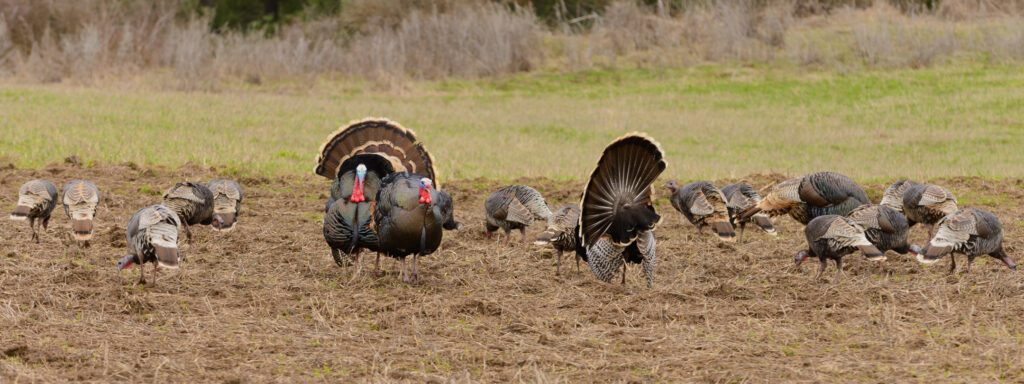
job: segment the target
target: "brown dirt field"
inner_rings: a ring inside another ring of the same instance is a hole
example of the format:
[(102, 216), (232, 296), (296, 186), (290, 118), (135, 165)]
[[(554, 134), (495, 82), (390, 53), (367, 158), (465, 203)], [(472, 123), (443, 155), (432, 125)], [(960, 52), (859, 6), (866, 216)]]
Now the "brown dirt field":
[[(855, 255), (848, 257), (844, 281), (831, 284), (832, 265), (822, 281), (811, 281), (817, 265), (812, 259), (798, 272), (791, 258), (804, 244), (801, 226), (787, 218), (777, 219), (779, 238), (748, 230), (745, 244), (725, 245), (708, 235), (701, 236), (671, 208), (660, 189), (659, 211), (666, 217), (657, 233), (659, 261), (654, 289), (644, 287), (637, 267), (631, 269), (627, 286), (600, 283), (585, 269), (577, 275), (568, 258), (568, 273), (555, 278), (553, 251), (533, 245), (504, 248), (482, 236), (482, 200), (500, 184), (484, 179), (443, 183), (456, 199), (456, 216), (467, 228), (446, 234), (442, 250), (422, 259), (420, 285), (402, 284), (390, 259), (383, 263), (389, 274), (378, 279), (366, 273), (352, 280), (351, 270), (336, 267), (322, 238), (321, 222), (328, 181), (310, 176), (239, 180), (247, 191), (237, 230), (223, 235), (198, 227), (193, 245), (182, 248), (189, 259), (178, 272), (165, 272), (154, 286), (136, 286), (138, 269), (117, 273), (115, 260), (126, 253), (124, 226), (136, 209), (158, 202), (162, 191), (180, 179), (211, 180), (218, 170), (189, 166), (176, 170), (125, 165), (83, 168), (55, 164), (42, 170), (0, 169), (0, 208), (13, 209), (19, 185), (32, 178), (47, 178), (59, 186), (74, 177), (95, 180), (103, 195), (93, 247), (64, 246), (70, 223), (59, 206), (41, 244), (30, 243), (27, 225), (3, 219), (0, 230), (0, 382), (41, 381), (288, 382), (342, 381), (713, 382), (798, 382), (1019, 381), (1024, 379), (1024, 276), (982, 257), (968, 275), (948, 275), (946, 261), (926, 269), (910, 258), (889, 253), (884, 275)], [(969, 205), (979, 205), (998, 215), (1004, 224), (1010, 256), (1018, 260), (1024, 247), (1024, 180), (938, 179)], [(537, 187), (556, 209), (578, 197), (581, 181), (521, 180)], [(774, 175), (745, 179), (759, 188), (783, 177)], [(885, 184), (864, 185), (876, 202)], [(920, 244), (927, 230), (915, 226), (911, 239)], [(372, 270), (372, 260), (364, 256), (363, 272)], [(537, 224), (528, 231), (532, 237), (542, 229)]]

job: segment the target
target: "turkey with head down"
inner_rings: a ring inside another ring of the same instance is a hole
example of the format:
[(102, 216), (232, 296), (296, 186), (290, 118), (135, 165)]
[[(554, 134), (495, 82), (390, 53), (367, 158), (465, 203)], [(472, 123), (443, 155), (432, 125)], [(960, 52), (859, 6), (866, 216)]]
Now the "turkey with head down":
[(42, 179), (28, 181), (19, 188), (19, 198), (16, 206), (10, 215), (10, 219), (16, 221), (28, 220), (32, 233), (31, 239), (39, 244), (39, 238), (35, 224), (36, 220), (41, 220), (41, 224), (44, 231), (47, 229), (51, 214), (57, 203), (57, 198), (58, 192), (56, 186), (50, 182)]
[(937, 223), (944, 217), (958, 211), (957, 201), (953, 193), (941, 186), (930, 184), (921, 184), (908, 180), (901, 180), (891, 185), (884, 193), (881, 204), (889, 206), (904, 213), (910, 226), (920, 223), (929, 225), (929, 240), (934, 237)]
[(214, 195), (206, 185), (196, 182), (186, 181), (177, 183), (163, 194), (163, 206), (174, 211), (184, 228), (187, 242), (191, 243), (192, 234), (189, 226), (200, 224), (209, 225), (214, 222)]
[(969, 207), (957, 211), (952, 214), (941, 219), (938, 224), (938, 230), (923, 251), (919, 251), (917, 257), (918, 261), (925, 264), (933, 264), (946, 255), (950, 254), (950, 274), (956, 270), (955, 253), (961, 253), (968, 257), (967, 271), (968, 273), (975, 257), (982, 255), (988, 255), (1003, 262), (1009, 269), (1016, 270), (1016, 264), (1009, 258), (1002, 245), (1003, 235), (1002, 225), (996, 216), (986, 211), (977, 208)]
[[(433, 159), (416, 138), (414, 133), (395, 122), (381, 118), (369, 118), (352, 122), (330, 135), (321, 147), (314, 173), (332, 180), (331, 192), (326, 207), (323, 230), (325, 240), (331, 249), (333, 258), (339, 266), (348, 265), (350, 259), (357, 264), (354, 274), (360, 273), (359, 254), (362, 249), (379, 252), (379, 241), (378, 232), (374, 225), (374, 211), (379, 207), (378, 196), (384, 178), (396, 172), (419, 173), (431, 180), (436, 178)], [(377, 253), (374, 274), (379, 273), (380, 253)]]
[(666, 168), (663, 152), (657, 142), (642, 133), (631, 133), (616, 140), (606, 147), (589, 179), (580, 204), (581, 208), (577, 252), (586, 261), (597, 278), (609, 283), (621, 269), (622, 284), (625, 284), (626, 263), (640, 264), (648, 286), (652, 287), (656, 262), (656, 252), (654, 231), (661, 218), (656, 212), (652, 203), (653, 193), (652, 184)]
[(745, 228), (748, 223), (752, 222), (765, 232), (773, 236), (777, 236), (777, 232), (769, 216), (761, 213), (755, 214), (751, 217), (743, 220), (739, 217), (741, 212), (758, 204), (762, 199), (758, 192), (748, 185), (743, 183), (736, 183), (727, 185), (720, 189), (726, 198), (726, 205), (729, 214), (730, 222), (734, 227), (738, 224), (740, 229), (738, 239), (741, 243)]
[(74, 180), (69, 182), (64, 186), (63, 193), (61, 198), (65, 212), (72, 222), (72, 233), (73, 237), (84, 245), (89, 247), (89, 242), (92, 238), (93, 222), (96, 213), (100, 195), (98, 190), (93, 182), (82, 180)]
[(805, 234), (809, 250), (803, 250), (797, 253), (794, 262), (798, 266), (809, 257), (813, 256), (819, 258), (820, 266), (815, 280), (819, 279), (827, 266), (827, 260), (831, 259), (835, 261), (837, 269), (835, 282), (839, 281), (842, 275), (842, 257), (858, 250), (862, 252), (868, 260), (881, 262), (885, 260), (884, 254), (868, 240), (863, 227), (846, 217), (835, 215), (823, 215), (815, 218), (809, 222), (805, 229)]
[(131, 218), (126, 230), (127, 244), (131, 252), (119, 260), (118, 271), (130, 268), (133, 265), (138, 264), (140, 269), (140, 278), (139, 283), (145, 284), (144, 263), (154, 263), (153, 278), (155, 284), (157, 268), (177, 269), (179, 265), (179, 250), (177, 244), (178, 236), (182, 223), (176, 213), (168, 207), (161, 205), (153, 205), (139, 210)]
[(730, 221), (725, 197), (721, 190), (711, 183), (706, 181), (697, 181), (681, 187), (673, 180), (664, 185), (671, 193), (670, 199), (671, 205), (702, 233), (704, 227), (710, 226), (713, 232), (723, 241), (732, 242), (736, 240), (736, 234)]
[[(552, 214), (548, 221), (546, 229), (535, 240), (534, 244), (539, 245), (551, 244), (555, 249), (557, 253), (556, 276), (560, 274), (560, 266), (563, 253), (567, 251), (575, 252), (578, 245), (578, 229), (580, 209), (577, 205), (571, 205), (562, 208)], [(580, 270), (579, 262), (581, 258), (578, 252), (575, 257), (578, 273)]]
[(527, 242), (525, 230), (536, 219), (548, 220), (552, 214), (544, 199), (538, 191), (531, 187), (524, 185), (510, 185), (502, 188), (490, 195), (485, 202), (485, 225), (487, 237), (491, 237), (493, 232), (501, 228), (505, 233), (505, 246), (509, 244), (511, 230), (516, 229), (521, 232), (523, 243)]
[(243, 198), (242, 188), (236, 181), (223, 179), (210, 181), (207, 186), (214, 195), (214, 210), (212, 224), (212, 228), (216, 231), (223, 232), (227, 232), (233, 229), (237, 221), (237, 217), (240, 212), (240, 205)]
[(833, 172), (819, 172), (800, 177), (789, 179), (775, 186), (764, 198), (761, 202), (747, 209), (740, 215), (740, 219), (749, 219), (754, 215), (763, 212), (773, 216), (777, 215), (788, 214), (797, 221), (806, 225), (814, 218), (825, 215), (837, 215), (844, 216), (861, 205), (870, 203), (863, 189), (853, 180), (843, 175)]

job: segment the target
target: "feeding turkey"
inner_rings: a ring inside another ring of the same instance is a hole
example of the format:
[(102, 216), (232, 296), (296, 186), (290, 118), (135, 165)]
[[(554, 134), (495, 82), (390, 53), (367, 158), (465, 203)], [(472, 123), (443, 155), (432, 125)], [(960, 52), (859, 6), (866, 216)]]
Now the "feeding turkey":
[(912, 251), (911, 247), (908, 243), (908, 236), (909, 228), (907, 219), (902, 213), (890, 207), (877, 204), (868, 204), (858, 207), (846, 217), (862, 227), (868, 240), (882, 253), (892, 250), (900, 254), (905, 254)]
[(848, 218), (836, 215), (823, 215), (815, 218), (809, 222), (805, 229), (805, 234), (809, 250), (803, 250), (797, 253), (794, 262), (798, 266), (809, 257), (817, 257), (821, 263), (815, 280), (819, 279), (827, 266), (827, 260), (834, 260), (837, 270), (834, 282), (838, 282), (842, 275), (842, 257), (859, 250), (869, 260), (881, 262), (886, 259), (883, 253), (868, 240), (862, 227)]
[(750, 219), (754, 214), (763, 213), (773, 216), (787, 214), (800, 223), (806, 225), (814, 218), (825, 215), (837, 215), (844, 216), (861, 205), (870, 203), (863, 189), (854, 181), (848, 177), (834, 172), (819, 172), (800, 177), (789, 179), (777, 185), (756, 205), (747, 209), (740, 215), (740, 219)]
[(721, 188), (726, 200), (726, 206), (729, 214), (730, 222), (734, 227), (738, 224), (740, 229), (738, 237), (738, 241), (742, 242), (743, 233), (747, 224), (752, 222), (765, 232), (773, 236), (777, 236), (777, 232), (769, 216), (761, 213), (756, 214), (746, 219), (740, 219), (740, 213), (760, 203), (762, 199), (758, 192), (748, 185), (743, 183), (734, 183)]
[(213, 194), (207, 186), (196, 182), (186, 181), (177, 183), (163, 194), (163, 205), (176, 213), (185, 232), (187, 241), (191, 242), (192, 234), (189, 226), (200, 224), (209, 225), (214, 222), (214, 199)]
[(91, 181), (79, 180), (74, 180), (69, 182), (64, 186), (61, 200), (66, 214), (72, 222), (72, 234), (75, 239), (88, 246), (92, 236), (93, 228), (93, 224), (100, 196), (99, 192), (95, 184)]
[[(562, 208), (553, 213), (548, 220), (546, 228), (535, 240), (534, 244), (539, 245), (551, 244), (557, 253), (556, 275), (560, 275), (560, 270), (561, 260), (564, 252), (569, 251), (575, 252), (578, 245), (578, 237), (577, 239), (580, 209), (577, 205), (571, 205)], [(579, 262), (581, 258), (578, 252), (575, 256), (577, 272), (581, 271), (580, 270)]]
[(41, 220), (41, 225), (44, 231), (48, 228), (48, 225), (51, 214), (57, 203), (57, 196), (58, 192), (56, 186), (52, 183), (48, 181), (39, 179), (29, 181), (22, 185), (19, 191), (19, 196), (17, 204), (10, 216), (10, 220), (19, 221), (28, 220), (32, 233), (31, 239), (39, 244), (39, 238), (35, 224), (37, 220)]
[[(384, 179), (395, 174), (420, 175), (415, 181), (417, 187), (424, 178), (430, 182), (430, 189), (437, 189), (436, 174), (433, 158), (416, 138), (415, 133), (388, 119), (369, 118), (351, 123), (330, 135), (320, 149), (314, 173), (332, 180), (331, 193), (326, 205), (323, 231), (325, 240), (332, 250), (332, 255), (336, 263), (341, 266), (348, 265), (350, 256), (357, 265), (355, 274), (359, 272), (358, 261), (359, 252), (364, 249), (378, 253), (373, 271), (378, 272), (383, 239), (379, 236), (380, 226), (375, 220), (375, 212), (381, 209), (380, 194), (384, 186)], [(451, 199), (445, 192), (445, 197), (431, 199), (431, 207), (440, 207), (447, 202), (446, 213), (451, 218)], [(414, 194), (418, 205), (421, 197), (418, 189), (407, 193)], [(440, 191), (434, 190), (430, 196), (435, 197)], [(452, 227), (458, 227), (452, 218)], [(384, 207), (390, 212), (393, 207)]]
[(736, 240), (736, 234), (730, 221), (725, 196), (714, 184), (706, 181), (697, 181), (681, 187), (673, 180), (664, 185), (671, 192), (670, 201), (673, 207), (679, 212), (703, 234), (703, 227), (709, 227), (723, 241), (732, 242)]
[(179, 230), (182, 226), (182, 222), (174, 211), (163, 205), (153, 205), (139, 210), (131, 218), (126, 230), (127, 244), (131, 252), (119, 260), (118, 270), (125, 270), (136, 264), (140, 266), (140, 284), (145, 284), (145, 278), (144, 267), (146, 263), (153, 263), (153, 279), (155, 283), (158, 268), (178, 269), (179, 265), (179, 250), (177, 244)]
[(494, 232), (501, 228), (505, 234), (505, 246), (509, 244), (511, 230), (516, 229), (521, 233), (523, 244), (527, 243), (525, 228), (533, 224), (534, 220), (547, 220), (553, 215), (541, 194), (533, 188), (525, 185), (513, 185), (504, 187), (493, 193), (485, 200), (485, 224), (486, 234), (489, 239)]
[(901, 180), (888, 187), (883, 196), (882, 204), (895, 208), (903, 212), (907, 218), (910, 226), (920, 223), (930, 225), (928, 239), (934, 238), (937, 223), (943, 218), (957, 211), (958, 209), (957, 201), (953, 193), (941, 186), (930, 184), (921, 184), (908, 180)]
[(1008, 256), (1003, 247), (1003, 228), (998, 218), (994, 215), (981, 209), (971, 207), (959, 210), (939, 221), (937, 231), (924, 250), (917, 254), (918, 261), (925, 264), (933, 264), (946, 255), (950, 255), (950, 274), (956, 270), (955, 253), (967, 255), (968, 261), (966, 270), (968, 273), (976, 256), (987, 255), (999, 260), (1012, 270), (1016, 270), (1016, 265)]
[[(452, 199), (447, 192), (435, 188), (435, 182), (425, 175), (405, 172), (396, 172), (382, 179), (382, 188), (378, 195), (378, 201), (374, 214), (375, 225), (378, 232), (379, 252), (402, 261), (402, 275), (404, 281), (414, 283), (418, 281), (417, 263), (420, 257), (432, 254), (440, 245), (443, 235), (443, 230), (457, 230), (462, 226), (454, 220), (454, 209)], [(406, 259), (412, 255), (411, 273), (407, 270)]]
[(659, 144), (644, 134), (631, 133), (616, 140), (606, 147), (589, 179), (582, 198), (579, 228), (579, 245), (577, 249), (598, 279), (609, 283), (621, 269), (623, 285), (625, 281), (627, 263), (640, 264), (648, 287), (652, 287), (656, 262), (656, 252), (654, 230), (661, 219), (653, 205), (653, 183), (667, 167)]
[(236, 182), (232, 180), (220, 179), (209, 182), (207, 186), (213, 195), (213, 217), (211, 227), (216, 231), (226, 232), (233, 229), (237, 221), (243, 197), (242, 187)]

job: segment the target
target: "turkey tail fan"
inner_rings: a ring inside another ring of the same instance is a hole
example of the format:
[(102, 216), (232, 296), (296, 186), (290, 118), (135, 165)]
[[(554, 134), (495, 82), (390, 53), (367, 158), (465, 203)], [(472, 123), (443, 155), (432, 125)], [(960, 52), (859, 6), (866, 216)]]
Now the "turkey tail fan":
[(72, 227), (73, 235), (76, 240), (85, 241), (91, 240), (92, 236), (93, 220), (91, 219), (72, 219)]
[(24, 205), (17, 205), (10, 215), (10, 220), (21, 221), (26, 220), (31, 211), (31, 207)]
[(595, 244), (600, 237), (609, 236), (615, 245), (624, 246), (634, 241), (641, 232), (652, 230), (661, 219), (652, 206), (652, 183), (667, 167), (659, 144), (644, 134), (638, 133), (631, 133), (616, 140), (606, 147), (589, 179), (580, 204), (581, 210), (579, 232), (584, 247), (589, 247)]
[(434, 183), (435, 188), (440, 189), (433, 158), (416, 138), (415, 133), (390, 120), (381, 118), (366, 118), (349, 124), (330, 135), (321, 147), (317, 159), (317, 165), (313, 171), (318, 175), (331, 179), (338, 177), (339, 171), (351, 164), (349, 160), (365, 163), (368, 168), (376, 170), (383, 176), (392, 172), (406, 172), (427, 175)]

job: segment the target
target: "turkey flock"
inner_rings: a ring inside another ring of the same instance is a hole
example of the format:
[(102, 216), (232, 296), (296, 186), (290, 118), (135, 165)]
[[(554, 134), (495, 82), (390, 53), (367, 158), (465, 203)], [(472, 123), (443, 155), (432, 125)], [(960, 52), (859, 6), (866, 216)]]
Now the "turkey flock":
[[(764, 196), (748, 184), (736, 183), (719, 188), (706, 180), (681, 185), (672, 180), (665, 184), (671, 206), (702, 234), (707, 227), (721, 242), (742, 242), (748, 223), (770, 235), (778, 235), (771, 218), (786, 215), (805, 226), (806, 248), (795, 253), (794, 262), (797, 266), (812, 256), (821, 262), (815, 281), (833, 260), (837, 269), (834, 283), (842, 278), (842, 257), (859, 251), (868, 261), (885, 262), (887, 251), (913, 255), (920, 263), (933, 264), (949, 254), (951, 273), (956, 269), (955, 253), (966, 255), (968, 272), (976, 256), (989, 255), (1013, 270), (1017, 267), (1002, 247), (1002, 227), (997, 217), (976, 207), (959, 208), (955, 195), (943, 186), (899, 180), (886, 189), (879, 204), (873, 204), (856, 181), (835, 172), (819, 172), (786, 180), (773, 186)], [(408, 283), (418, 283), (418, 260), (439, 250), (445, 231), (460, 231), (464, 226), (455, 220), (452, 196), (443, 189), (433, 158), (413, 132), (388, 119), (370, 118), (353, 122), (330, 135), (320, 148), (314, 172), (332, 182), (324, 209), (323, 236), (337, 265), (354, 268), (353, 277), (361, 273), (360, 255), (365, 251), (375, 255), (374, 275), (381, 274), (380, 254), (401, 261), (401, 278)], [(573, 252), (578, 273), (581, 259), (598, 279), (608, 283), (620, 276), (625, 285), (628, 264), (638, 264), (649, 288), (653, 286), (657, 262), (656, 229), (662, 219), (654, 207), (654, 183), (667, 167), (660, 144), (643, 133), (630, 133), (613, 141), (602, 152), (577, 202), (552, 211), (539, 191), (527, 185), (510, 185), (493, 192), (484, 202), (486, 237), (502, 230), (506, 247), (516, 229), (527, 244), (526, 228), (541, 220), (546, 226), (532, 244), (551, 245), (557, 254), (555, 274), (560, 276), (563, 253)], [(118, 261), (118, 270), (153, 263), (154, 282), (159, 268), (176, 269), (184, 258), (178, 247), (183, 232), (186, 244), (192, 241), (192, 226), (207, 225), (219, 233), (234, 229), (241, 211), (242, 186), (231, 180), (215, 180), (205, 184), (189, 181), (177, 183), (163, 194), (161, 203), (140, 209), (129, 220), (126, 231), (128, 254)], [(91, 181), (73, 180), (65, 185), (59, 199), (71, 223), (71, 237), (85, 247), (89, 247), (101, 191)], [(39, 242), (37, 220), (45, 232), (59, 196), (55, 184), (45, 180), (30, 180), (22, 186), (10, 220), (28, 221), (34, 241)], [(908, 243), (909, 230), (918, 223), (928, 227), (928, 240), (923, 248)], [(146, 284), (144, 271), (140, 271), (140, 284)]]

